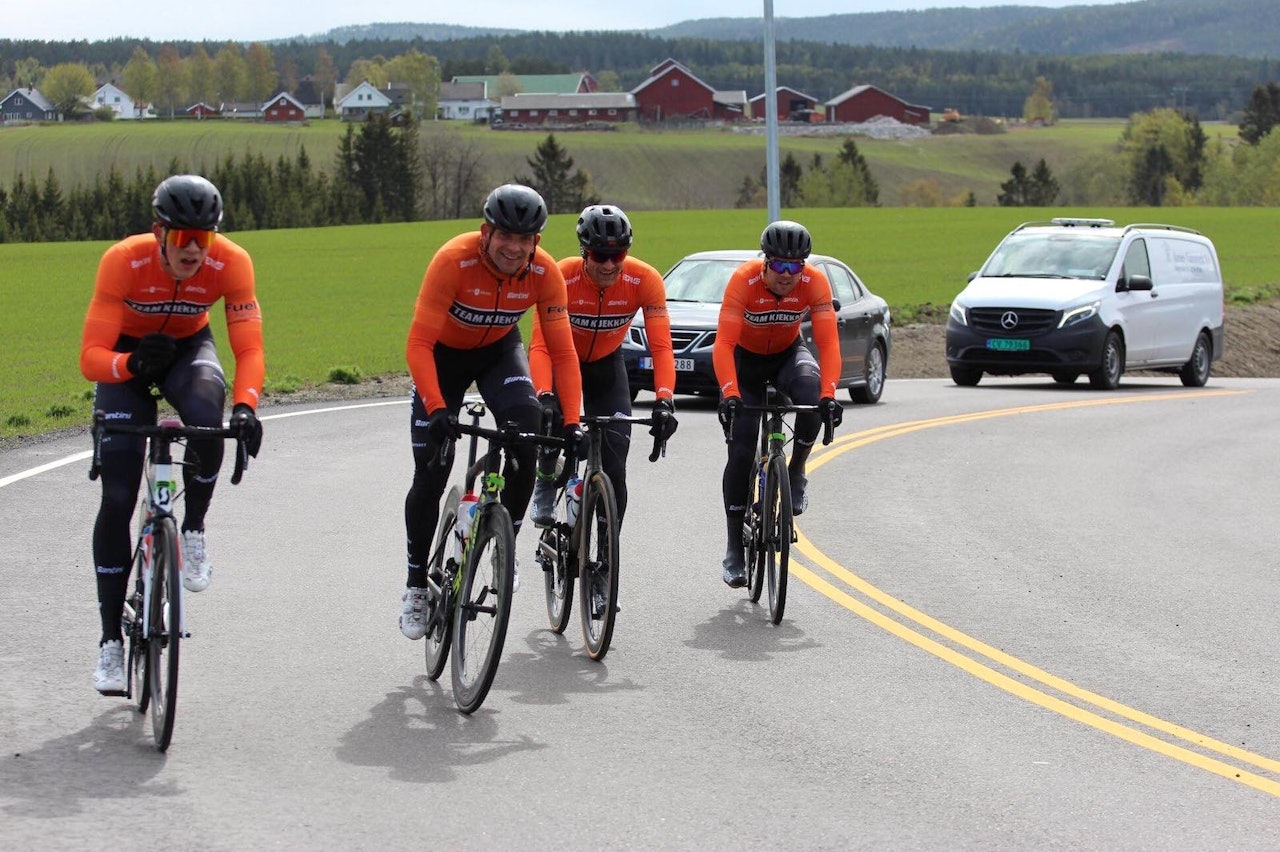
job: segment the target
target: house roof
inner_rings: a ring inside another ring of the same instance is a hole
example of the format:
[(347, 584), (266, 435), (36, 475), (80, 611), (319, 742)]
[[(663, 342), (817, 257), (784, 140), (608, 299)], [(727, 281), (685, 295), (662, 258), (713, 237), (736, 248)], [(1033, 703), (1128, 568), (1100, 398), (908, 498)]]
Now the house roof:
[[(631, 92), (636, 93), (652, 85), (660, 79), (675, 71), (679, 71), (714, 95), (716, 90), (693, 74), (686, 66), (673, 59), (668, 59), (653, 68), (649, 77), (633, 88)], [(745, 91), (742, 91), (743, 100), (745, 103)]]
[(863, 84), (852, 88), (840, 94), (825, 102), (824, 105), (833, 107), (869, 91), (876, 91), (908, 107), (919, 109), (928, 109), (921, 106), (909, 103), (902, 99), (878, 87), (868, 84)]
[(453, 83), (469, 83), (482, 82), (487, 84), (487, 92), (491, 94), (499, 92), (499, 81), (505, 76), (514, 76), (520, 85), (522, 93), (533, 94), (568, 94), (577, 92), (586, 84), (587, 88), (592, 88), (593, 81), (586, 72), (579, 73), (535, 75), (458, 75), (453, 78)]
[(741, 106), (747, 104), (747, 95), (745, 90), (725, 90), (713, 92), (713, 102), (719, 104), (730, 106)]
[[(776, 89), (776, 94), (781, 94), (785, 92), (790, 93), (810, 102), (815, 103), (817, 102), (816, 98), (794, 89), (786, 86), (778, 86)], [(753, 104), (764, 99), (767, 93), (762, 93), (751, 98), (750, 101)]]
[[(363, 81), (346, 92), (339, 95), (335, 102), (335, 107), (342, 109), (349, 106), (370, 107), (387, 107), (393, 103), (391, 93), (374, 86), (367, 81)], [(377, 98), (372, 98), (368, 101), (356, 103), (352, 100), (358, 94), (365, 96), (376, 94)]]
[(511, 96), (504, 96), (501, 101), (502, 110), (528, 109), (636, 109), (635, 97), (630, 93), (579, 93), (557, 94), (526, 94), (522, 93)]
[(39, 109), (43, 111), (50, 111), (54, 110), (54, 106), (35, 88), (17, 88), (10, 91), (3, 100), (0, 100), (0, 105), (7, 103), (14, 95), (20, 94)]
[(439, 101), (460, 101), (483, 100), (487, 99), (487, 83), (480, 81), (473, 82), (442, 82), (440, 88)]
[(300, 110), (305, 110), (305, 106), (299, 100), (289, 93), (282, 91), (270, 98), (261, 106), (263, 110), (283, 99), (287, 100)]

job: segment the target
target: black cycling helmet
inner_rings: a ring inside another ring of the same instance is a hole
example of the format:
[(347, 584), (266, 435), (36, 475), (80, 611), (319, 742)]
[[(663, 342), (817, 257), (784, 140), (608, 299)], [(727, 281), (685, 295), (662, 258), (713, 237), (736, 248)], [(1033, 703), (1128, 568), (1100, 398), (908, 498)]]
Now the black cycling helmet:
[(548, 214), (545, 202), (540, 194), (530, 187), (518, 184), (505, 184), (494, 189), (485, 200), (483, 211), (485, 220), (494, 227), (513, 234), (528, 235), (540, 233), (546, 224)]
[(810, 255), (812, 247), (810, 235), (806, 228), (797, 222), (786, 220), (780, 220), (769, 224), (762, 234), (760, 243), (761, 249), (767, 257), (788, 260), (804, 260)]
[(155, 189), (152, 200), (152, 205), (155, 218), (168, 227), (182, 229), (217, 230), (223, 214), (223, 203), (220, 193), (210, 181), (198, 175), (176, 175), (165, 179)]
[(592, 205), (583, 209), (577, 224), (577, 234), (581, 246), (586, 249), (606, 250), (613, 249), (621, 250), (631, 248), (633, 237), (631, 224), (622, 210), (614, 206), (602, 205)]

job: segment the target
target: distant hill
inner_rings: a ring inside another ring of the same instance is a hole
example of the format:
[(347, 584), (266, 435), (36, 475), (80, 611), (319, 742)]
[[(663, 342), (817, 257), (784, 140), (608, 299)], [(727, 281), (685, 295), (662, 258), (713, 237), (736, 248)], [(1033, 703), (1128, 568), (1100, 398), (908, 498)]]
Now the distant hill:
[[(1130, 3), (1049, 8), (1009, 5), (974, 8), (940, 8), (895, 12), (855, 13), (806, 18), (775, 17), (776, 39), (882, 47), (1061, 55), (1173, 53), (1275, 58), (1280, 51), (1280, 2), (1273, 0), (1139, 0)], [(417, 38), (436, 41), (519, 34), (527, 31), (421, 23), (382, 23), (344, 27), (304, 38), (310, 41), (411, 40)], [(697, 19), (643, 32), (661, 39), (691, 38), (718, 41), (756, 40), (762, 37), (762, 23), (759, 17)]]

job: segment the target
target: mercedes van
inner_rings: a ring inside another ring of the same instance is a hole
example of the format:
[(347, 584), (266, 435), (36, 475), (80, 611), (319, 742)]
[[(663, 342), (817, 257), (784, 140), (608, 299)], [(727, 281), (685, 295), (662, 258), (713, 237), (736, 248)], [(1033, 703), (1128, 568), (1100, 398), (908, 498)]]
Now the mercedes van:
[(953, 382), (964, 387), (977, 385), (984, 373), (999, 375), (1047, 373), (1058, 383), (1071, 384), (1084, 374), (1095, 389), (1115, 389), (1126, 370), (1156, 370), (1177, 373), (1184, 385), (1199, 387), (1207, 383), (1213, 361), (1221, 359), (1224, 342), (1224, 302), (1221, 272), (1214, 244), (1198, 231), (1167, 224), (1133, 224), (1121, 227), (1107, 219), (1056, 218), (1048, 222), (1027, 222), (1008, 234), (951, 304), (946, 331), (946, 357)]

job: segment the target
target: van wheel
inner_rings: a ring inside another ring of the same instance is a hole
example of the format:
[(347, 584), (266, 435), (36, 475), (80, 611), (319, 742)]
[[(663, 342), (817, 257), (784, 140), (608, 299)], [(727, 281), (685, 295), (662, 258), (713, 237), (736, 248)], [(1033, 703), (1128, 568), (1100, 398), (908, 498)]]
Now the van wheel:
[(1075, 372), (1059, 371), (1052, 373), (1052, 377), (1055, 382), (1064, 385), (1071, 385), (1075, 383), (1079, 375)]
[(883, 391), (886, 374), (886, 362), (883, 344), (876, 340), (871, 346), (866, 356), (865, 363), (865, 373), (866, 385), (849, 389), (849, 396), (854, 403), (863, 404), (876, 404), (880, 399)]
[(1108, 333), (1103, 346), (1100, 366), (1088, 374), (1090, 384), (1093, 388), (1103, 390), (1113, 390), (1118, 387), (1124, 368), (1124, 348), (1119, 334), (1113, 330)]
[(1190, 358), (1178, 373), (1183, 385), (1189, 387), (1202, 387), (1207, 383), (1211, 370), (1211, 346), (1207, 333), (1202, 331), (1197, 339)]
[(978, 386), (984, 372), (981, 369), (954, 365), (950, 367), (950, 373), (954, 383), (959, 386), (968, 387)]

